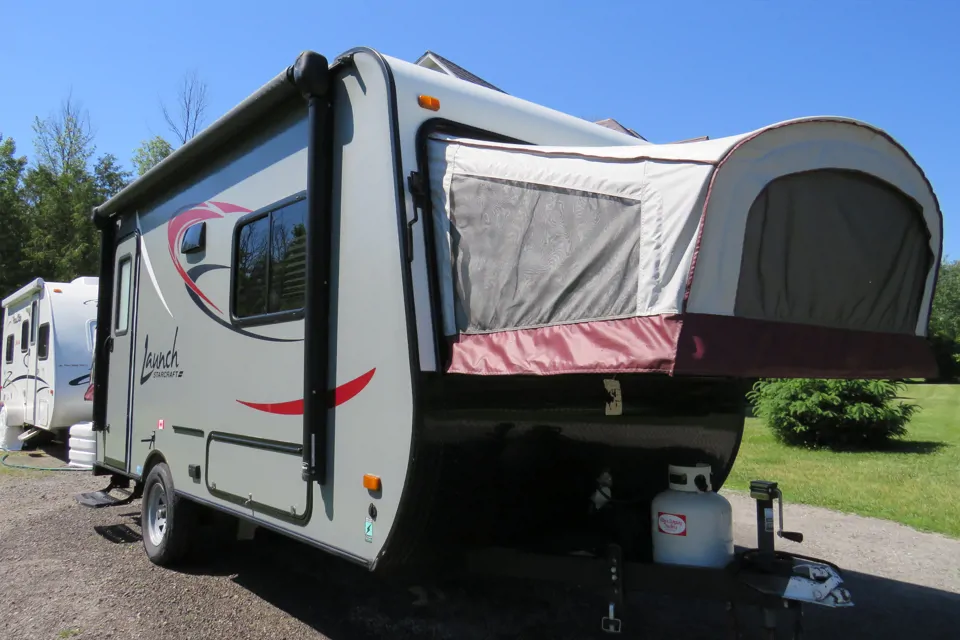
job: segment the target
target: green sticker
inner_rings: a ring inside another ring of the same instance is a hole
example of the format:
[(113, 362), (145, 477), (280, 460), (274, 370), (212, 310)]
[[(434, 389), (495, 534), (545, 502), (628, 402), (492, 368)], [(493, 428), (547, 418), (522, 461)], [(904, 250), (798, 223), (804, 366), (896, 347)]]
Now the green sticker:
[(372, 519), (369, 517), (367, 517), (365, 523), (365, 536), (366, 542), (372, 542), (373, 538), (373, 527), (374, 527)]

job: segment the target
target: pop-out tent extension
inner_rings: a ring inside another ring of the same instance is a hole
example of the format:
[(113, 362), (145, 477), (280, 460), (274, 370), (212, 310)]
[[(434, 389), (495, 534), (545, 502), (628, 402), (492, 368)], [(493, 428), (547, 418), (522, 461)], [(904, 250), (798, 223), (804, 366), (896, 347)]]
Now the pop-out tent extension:
[(657, 372), (670, 374), (763, 377), (931, 377), (938, 371), (925, 337), (941, 251), (942, 216), (932, 187), (910, 155), (885, 132), (856, 120), (820, 117), (787, 121), (741, 135), (682, 144), (611, 147), (540, 147), (434, 135), (428, 141), (429, 175), (441, 318), (447, 339), (446, 372), (477, 375)]

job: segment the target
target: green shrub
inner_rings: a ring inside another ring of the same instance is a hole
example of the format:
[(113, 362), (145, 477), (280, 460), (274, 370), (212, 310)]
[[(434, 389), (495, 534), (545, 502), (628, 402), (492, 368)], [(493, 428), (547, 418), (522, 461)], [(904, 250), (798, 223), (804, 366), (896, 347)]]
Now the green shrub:
[(756, 382), (747, 398), (754, 406), (755, 415), (766, 423), (782, 443), (793, 445), (839, 449), (861, 449), (881, 447), (892, 439), (905, 436), (907, 423), (918, 409), (918, 405), (895, 401), (905, 387), (902, 382), (887, 380), (764, 379)]
[(955, 382), (960, 376), (960, 344), (948, 336), (941, 334), (935, 334), (930, 337), (930, 342), (937, 364), (939, 371), (939, 375), (931, 381), (938, 382)]

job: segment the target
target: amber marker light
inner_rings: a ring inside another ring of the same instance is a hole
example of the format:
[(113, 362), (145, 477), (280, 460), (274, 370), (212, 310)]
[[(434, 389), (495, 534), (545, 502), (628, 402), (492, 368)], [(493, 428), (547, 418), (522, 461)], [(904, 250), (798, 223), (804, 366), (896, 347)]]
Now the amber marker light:
[(438, 111), (440, 107), (440, 102), (438, 98), (431, 96), (423, 95), (419, 95), (418, 100), (419, 106), (425, 109), (434, 111)]
[(381, 490), (381, 481), (379, 476), (368, 474), (363, 475), (363, 487), (369, 490), (376, 492)]

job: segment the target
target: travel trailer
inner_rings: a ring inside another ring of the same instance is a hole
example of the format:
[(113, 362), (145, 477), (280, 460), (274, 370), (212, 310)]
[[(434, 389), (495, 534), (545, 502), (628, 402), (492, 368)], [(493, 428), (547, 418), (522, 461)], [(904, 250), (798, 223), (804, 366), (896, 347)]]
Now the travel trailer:
[(70, 282), (48, 282), (37, 278), (3, 300), (3, 360), (0, 366), (0, 381), (2, 385), (2, 402), (6, 409), (6, 426), (25, 428), (22, 440), (69, 427), (77, 422), (91, 419), (93, 403), (84, 397), (90, 386), (90, 372), (97, 322), (98, 279), (94, 277), (79, 277)]
[[(693, 592), (723, 583), (719, 598), (747, 598), (729, 582), (765, 576), (749, 593), (834, 606), (849, 602), (832, 565), (772, 554), (774, 484), (757, 484), (760, 550), (769, 563), (738, 557), (743, 571), (703, 575), (710, 567), (665, 574), (651, 553), (658, 532), (685, 535), (684, 514), (650, 519), (653, 498), (676, 483), (669, 468), (711, 469), (680, 486), (714, 492), (722, 487), (737, 455), (744, 427), (745, 381), (755, 377), (924, 377), (936, 373), (925, 335), (941, 250), (941, 215), (933, 190), (912, 157), (887, 133), (860, 121), (830, 116), (792, 120), (727, 138), (658, 145), (368, 50), (356, 48), (331, 61), (312, 51), (92, 213), (103, 239), (94, 391), (95, 473), (112, 477), (106, 492), (77, 496), (85, 505), (108, 505), (112, 488), (133, 484), (131, 497), (142, 494), (143, 545), (152, 562), (164, 565), (180, 560), (202, 507), (222, 511), (378, 571), (439, 568), (498, 549), (505, 572), (597, 579), (612, 593), (603, 628), (619, 630), (616, 608), (624, 588), (680, 582)], [(787, 572), (768, 575), (786, 557)]]

